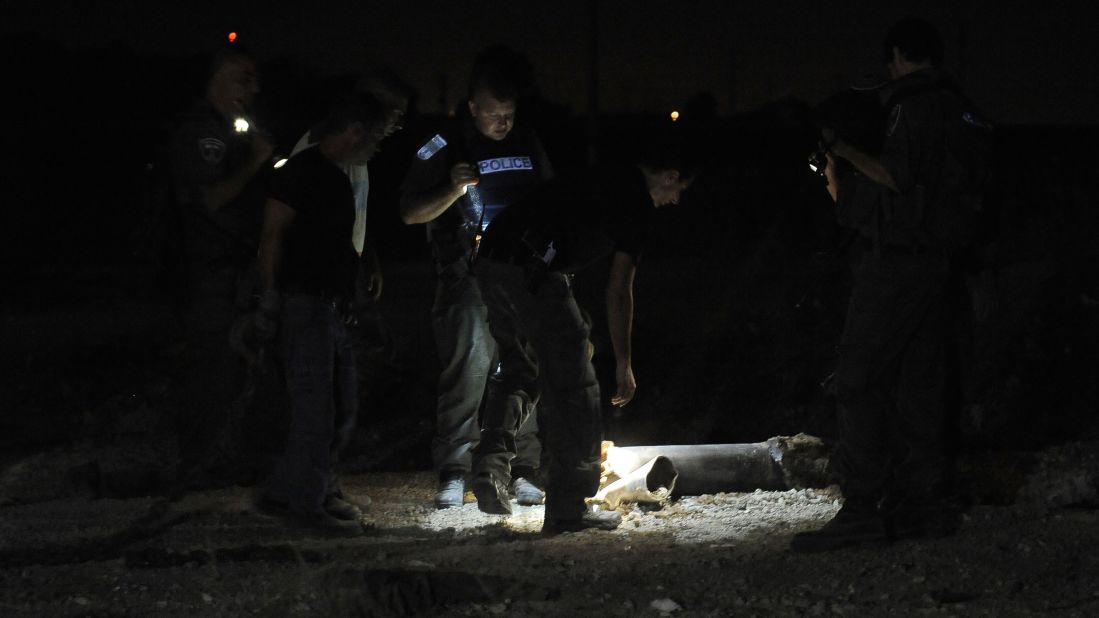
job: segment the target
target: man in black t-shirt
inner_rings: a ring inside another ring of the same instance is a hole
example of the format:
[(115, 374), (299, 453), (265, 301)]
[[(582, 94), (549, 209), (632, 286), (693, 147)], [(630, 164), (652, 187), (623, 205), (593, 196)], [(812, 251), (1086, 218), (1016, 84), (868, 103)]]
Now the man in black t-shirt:
[(284, 513), (303, 524), (323, 532), (349, 536), (361, 534), (361, 510), (341, 498), (333, 471), (336, 456), (352, 435), (357, 408), (357, 384), (353, 352), (347, 323), (358, 261), (351, 234), (356, 214), (351, 182), (340, 166), (365, 163), (372, 157), (384, 132), (381, 105), (369, 95), (355, 94), (338, 101), (319, 131), (319, 144), (291, 159), (274, 177), (266, 208), (258, 261), (263, 292), (254, 322), (261, 339), (271, 340), (279, 330), (290, 405), (291, 421), (284, 454), (276, 465), (261, 506)]
[[(548, 469), (543, 534), (592, 528), (614, 529), (621, 519), (615, 512), (593, 512), (584, 503), (598, 489), (601, 428), (600, 390), (588, 352), (589, 328), (570, 290), (570, 275), (608, 254), (612, 254), (606, 294), (608, 323), (616, 360), (616, 392), (610, 403), (625, 407), (637, 390), (632, 367), (633, 281), (650, 219), (656, 207), (676, 203), (692, 180), (682, 161), (670, 153), (660, 153), (637, 165), (596, 168), (581, 175), (552, 180), (530, 197), (500, 212), (485, 234), (475, 270), (488, 311), (488, 321), (504, 371), (503, 389), (485, 405), (481, 449), (487, 453), (505, 449), (524, 419), (518, 416), (527, 410), (509, 401), (535, 399), (541, 375), (551, 404), (544, 408)], [(499, 469), (490, 470), (497, 482), (509, 476), (503, 459)]]

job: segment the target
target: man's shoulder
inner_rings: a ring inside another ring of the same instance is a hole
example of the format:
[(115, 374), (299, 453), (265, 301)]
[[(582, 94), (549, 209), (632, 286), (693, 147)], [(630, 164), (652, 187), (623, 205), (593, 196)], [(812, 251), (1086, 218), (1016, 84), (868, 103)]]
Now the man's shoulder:
[(316, 146), (317, 142), (310, 140), (310, 131), (306, 131), (296, 143), (291, 150), (290, 158), (292, 159), (306, 150)]
[(293, 156), (279, 169), (275, 170), (274, 177), (280, 183), (291, 183), (300, 182), (304, 179), (316, 177), (324, 168), (321, 164), (323, 160), (323, 156), (317, 148), (311, 147)]
[(203, 131), (214, 133), (228, 133), (228, 124), (218, 111), (205, 101), (201, 101), (194, 104), (186, 110), (176, 116), (175, 123), (177, 133)]
[(450, 155), (456, 149), (461, 149), (466, 138), (461, 124), (457, 121), (451, 121), (425, 132), (417, 142), (414, 160), (414, 164), (421, 162), (435, 162)]

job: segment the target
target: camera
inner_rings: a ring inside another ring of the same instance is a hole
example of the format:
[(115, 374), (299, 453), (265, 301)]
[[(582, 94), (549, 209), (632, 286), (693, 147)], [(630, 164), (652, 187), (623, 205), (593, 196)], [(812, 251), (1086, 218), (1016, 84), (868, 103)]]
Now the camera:
[[(833, 94), (816, 106), (812, 113), (813, 124), (822, 131), (826, 129), (831, 133), (827, 140), (838, 138), (860, 151), (875, 156), (879, 154), (886, 123), (886, 114), (879, 97), (879, 91), (884, 83), (874, 77), (861, 80), (856, 85)], [(809, 158), (808, 162), (811, 173), (824, 177), (830, 143), (822, 140)], [(841, 158), (834, 158), (836, 177), (842, 177), (850, 171), (851, 165)]]

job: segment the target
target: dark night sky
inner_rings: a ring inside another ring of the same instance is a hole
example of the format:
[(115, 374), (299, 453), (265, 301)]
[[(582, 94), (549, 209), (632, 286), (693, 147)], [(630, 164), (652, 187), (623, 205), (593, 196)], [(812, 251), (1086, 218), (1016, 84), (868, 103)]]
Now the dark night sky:
[[(604, 0), (599, 3), (600, 101), (603, 111), (664, 112), (680, 107), (692, 95), (707, 90), (717, 97), (720, 113), (746, 110), (787, 94), (816, 102), (856, 76), (878, 69), (878, 42), (887, 25), (902, 15), (920, 15), (937, 24), (947, 39), (947, 67), (960, 73), (968, 90), (994, 120), (1004, 123), (1094, 124), (1093, 110), (1099, 109), (1099, 88), (1085, 72), (1099, 59), (1099, 44), (1083, 1), (1003, 3), (987, 0), (944, 2), (853, 0), (845, 2), (746, 1), (710, 0), (671, 2)], [(138, 51), (184, 56), (208, 48), (231, 29), (237, 29), (261, 59), (288, 55), (333, 71), (347, 71), (377, 63), (392, 65), (418, 89), (423, 110), (438, 111), (441, 75), (448, 75), (447, 105), (460, 98), (470, 58), (487, 42), (504, 42), (526, 51), (537, 68), (543, 95), (580, 112), (586, 106), (588, 3), (583, 0), (522, 1), (381, 2), (341, 0), (326, 2), (192, 2), (173, 4), (135, 0), (92, 2), (48, 0), (20, 5), (4, 1), (0, 36), (31, 30), (76, 50), (124, 41)]]

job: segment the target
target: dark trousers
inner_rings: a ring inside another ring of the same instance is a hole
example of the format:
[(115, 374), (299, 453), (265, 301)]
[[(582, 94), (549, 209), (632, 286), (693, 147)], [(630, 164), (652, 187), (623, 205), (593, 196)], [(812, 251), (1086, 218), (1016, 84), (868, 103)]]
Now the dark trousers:
[(503, 474), (509, 473), (509, 450), (513, 449), (515, 437), (539, 391), (540, 374), (550, 405), (544, 408), (542, 418), (548, 464), (546, 494), (546, 514), (547, 518), (576, 519), (585, 509), (584, 499), (598, 490), (601, 428), (600, 392), (594, 369), (588, 357), (589, 329), (573, 297), (567, 278), (559, 273), (550, 273), (532, 292), (525, 271), (520, 267), (485, 259), (477, 264), (477, 274), (488, 310), (488, 321), (503, 369), (500, 392), (485, 406), (481, 450), (485, 466)]
[(229, 345), (229, 333), (233, 322), (242, 312), (236, 301), (242, 270), (230, 265), (210, 272), (205, 265), (197, 265), (192, 270), (206, 269), (193, 276), (188, 283), (188, 303), (185, 316), (188, 351), (182, 391), (184, 407), (178, 420), (181, 454), (185, 468), (198, 463), (212, 443), (220, 439), (226, 439), (235, 444), (239, 439), (233, 430), (239, 411), (235, 407), (242, 404), (236, 400), (243, 394), (244, 372), (241, 360)]
[[(487, 311), (477, 280), (461, 262), (444, 270), (439, 277), (433, 311), (434, 336), (441, 366), (437, 387), (437, 426), (433, 446), (433, 457), (437, 471), (442, 475), (467, 474), (473, 469), (473, 455), (481, 439), (479, 416), (496, 356), (496, 344), (487, 325)], [(532, 415), (530, 420), (524, 424), (516, 445), (512, 446), (511, 454), (519, 451), (516, 464), (537, 469), (540, 456), (540, 445), (536, 437), (537, 426)]]
[(268, 494), (274, 500), (288, 503), (291, 509), (300, 513), (322, 513), (325, 498), (336, 489), (334, 469), (338, 454), (349, 443), (354, 430), (358, 403), (356, 373), (352, 345), (341, 311), (331, 302), (316, 296), (287, 294), (283, 302), (280, 329), (290, 407), (290, 422), (285, 450), (271, 477)]
[(855, 269), (852, 293), (840, 346), (835, 382), (839, 416), (839, 446), (832, 462), (845, 497), (877, 500), (888, 494), (936, 492), (942, 483), (946, 462), (944, 439), (945, 426), (947, 271), (946, 259), (932, 255), (887, 255), (878, 257), (868, 253)]

